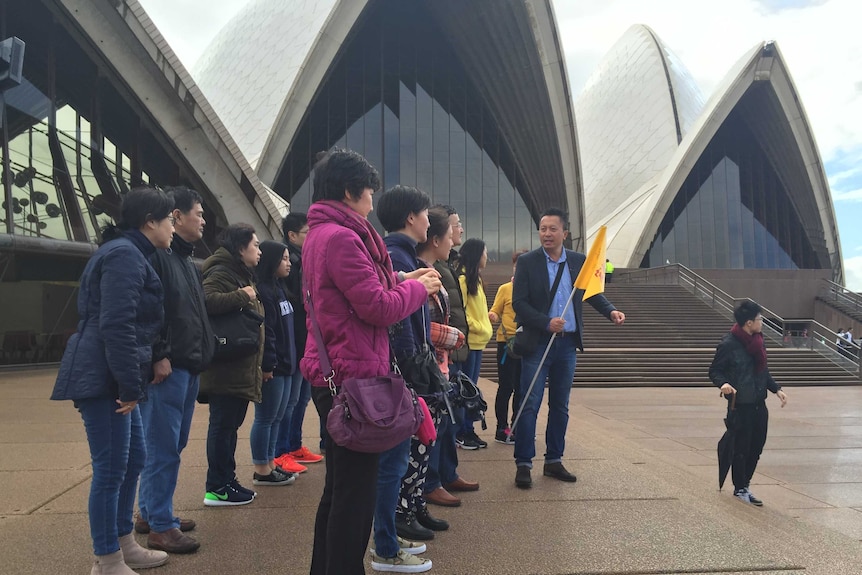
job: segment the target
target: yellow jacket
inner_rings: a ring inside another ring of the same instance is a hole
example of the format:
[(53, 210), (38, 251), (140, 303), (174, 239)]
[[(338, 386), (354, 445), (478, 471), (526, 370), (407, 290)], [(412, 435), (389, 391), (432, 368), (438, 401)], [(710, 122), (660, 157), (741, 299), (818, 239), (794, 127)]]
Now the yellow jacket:
[(501, 285), (498, 290), (493, 304), (490, 310), (501, 318), (501, 324), (497, 331), (496, 342), (504, 342), (509, 338), (513, 337), (517, 328), (514, 310), (512, 306), (512, 300), (513, 282), (511, 281)]
[(459, 279), (468, 327), (468, 336), (467, 340), (468, 348), (472, 351), (483, 350), (491, 338), (493, 330), (488, 314), (487, 300), (484, 291), (483, 283), (480, 278), (477, 295), (468, 295), (465, 275), (460, 275)]

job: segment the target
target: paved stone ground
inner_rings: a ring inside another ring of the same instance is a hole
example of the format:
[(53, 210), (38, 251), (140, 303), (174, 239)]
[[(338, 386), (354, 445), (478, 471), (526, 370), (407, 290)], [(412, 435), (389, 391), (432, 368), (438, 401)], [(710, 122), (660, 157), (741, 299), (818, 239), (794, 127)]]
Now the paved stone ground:
[[(460, 474), (481, 482), (481, 491), (464, 495), (462, 508), (433, 510), (452, 523), (452, 530), (439, 534), (425, 555), (434, 561), (433, 574), (566, 575), (746, 573), (859, 575), (862, 565), (862, 388), (818, 388), (790, 388), (790, 404), (783, 411), (772, 398), (770, 436), (752, 490), (767, 503), (762, 509), (748, 506), (717, 490), (715, 444), (722, 431), (723, 404), (714, 389), (575, 389), (572, 394), (566, 465), (580, 477), (576, 484), (565, 484), (535, 475), (532, 491), (515, 489), (511, 447), (493, 443), (485, 450), (461, 453)], [(91, 562), (86, 506), (90, 475), (88, 451), (80, 418), (69, 402), (49, 402), (54, 370), (0, 371), (0, 568), (2, 574), (88, 573)], [(197, 520), (201, 550), (193, 556), (175, 556), (154, 575), (186, 574), (307, 573), (310, 557), (313, 519), (323, 480), (323, 464), (314, 465), (292, 486), (261, 488), (254, 504), (237, 508), (208, 509), (202, 506), (207, 408), (201, 405), (195, 416), (190, 443), (186, 451), (175, 502), (180, 514)], [(238, 447), (239, 476), (250, 484), (251, 468), (248, 441), (251, 409)], [(317, 445), (316, 421), (311, 410), (306, 423), (307, 445)], [(482, 381), (486, 397), (492, 401), (495, 384)], [(480, 434), (491, 440), (491, 430)]]

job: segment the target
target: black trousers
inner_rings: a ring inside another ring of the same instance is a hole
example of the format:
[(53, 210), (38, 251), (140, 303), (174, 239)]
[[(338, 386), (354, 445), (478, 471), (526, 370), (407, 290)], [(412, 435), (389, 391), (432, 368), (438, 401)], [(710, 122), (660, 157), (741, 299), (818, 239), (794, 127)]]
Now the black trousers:
[(513, 421), (521, 402), (520, 394), (521, 360), (512, 358), (506, 353), (506, 342), (497, 342), (497, 348), (498, 389), (495, 400), (495, 413), (498, 431), (509, 427), (508, 406), (510, 398), (512, 398), (512, 417)]
[(768, 411), (764, 400), (753, 404), (736, 404), (736, 432), (734, 448), (734, 458), (732, 464), (732, 478), (735, 490), (741, 489), (749, 486), (765, 444), (767, 436), (768, 420)]
[[(379, 455), (356, 452), (337, 445), (327, 436), (325, 446), (326, 452), (325, 463), (326, 467), (325, 484), (315, 520), (311, 575), (364, 575), (364, 559), (371, 531), (376, 499), (376, 488)], [(332, 406), (332, 397), (328, 388), (312, 386), (312, 398), (321, 420), (325, 421)]]
[(206, 447), (208, 466), (206, 485), (206, 491), (219, 490), (235, 478), (236, 465), (235, 456), (238, 429), (242, 426), (248, 410), (249, 400), (233, 396), (218, 394), (209, 394), (209, 409), (210, 413)]

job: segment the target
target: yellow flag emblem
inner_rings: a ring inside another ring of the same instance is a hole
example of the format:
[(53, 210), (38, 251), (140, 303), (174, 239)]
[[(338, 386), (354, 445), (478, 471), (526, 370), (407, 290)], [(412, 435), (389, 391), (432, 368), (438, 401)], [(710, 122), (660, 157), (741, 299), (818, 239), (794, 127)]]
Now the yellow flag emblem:
[(585, 300), (597, 294), (604, 292), (605, 274), (606, 244), (606, 226), (601, 226), (595, 238), (584, 263), (579, 273), (574, 285), (575, 288), (584, 290), (583, 300)]

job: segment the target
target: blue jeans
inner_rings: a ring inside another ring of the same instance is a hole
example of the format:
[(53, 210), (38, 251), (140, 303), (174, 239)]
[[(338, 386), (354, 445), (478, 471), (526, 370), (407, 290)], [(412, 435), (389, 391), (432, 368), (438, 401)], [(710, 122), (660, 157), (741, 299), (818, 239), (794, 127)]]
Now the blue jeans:
[(429, 493), (445, 484), (449, 484), (458, 478), (457, 470), (458, 462), (457, 448), (455, 442), (455, 432), (457, 424), (453, 424), (448, 412), (441, 417), (437, 438), (430, 450), (429, 457), (428, 471), (423, 492)]
[(549, 411), (546, 433), (546, 444), (545, 463), (553, 463), (562, 461), (565, 445), (565, 437), (568, 420), (568, 405), (577, 359), (577, 345), (574, 337), (555, 338), (530, 395), (526, 396), (527, 389), (535, 374), (545, 349), (544, 344), (530, 355), (522, 358), (522, 370), (520, 382), (523, 411), (515, 431), (515, 445), (514, 454), (516, 465), (532, 467), (532, 461), (536, 453), (535, 442), (537, 415), (543, 399), (545, 379), (548, 381)]
[(133, 532), (133, 511), (138, 478), (146, 460), (146, 455), (140, 411), (137, 407), (129, 415), (121, 415), (114, 412), (119, 407), (114, 398), (92, 398), (74, 401), (84, 423), (91, 455), (93, 472), (88, 507), (91, 534), (95, 555), (100, 556), (112, 554), (120, 549), (119, 537)]
[(399, 496), (402, 478), (407, 471), (411, 442), (409, 438), (391, 449), (380, 454), (379, 459), (377, 482), (377, 496), (374, 514), (374, 538), (376, 554), (381, 557), (393, 557), (397, 555), (399, 548), (395, 524), (395, 514)]
[(181, 459), (181, 453), (187, 444), (199, 386), (199, 377), (179, 368), (173, 368), (171, 375), (161, 383), (148, 385), (148, 400), (139, 405), (147, 450), (147, 460), (140, 478), (139, 503), (141, 517), (149, 523), (152, 530), (160, 533), (180, 526), (180, 519), (174, 516), (173, 501)]
[[(467, 358), (463, 366), (463, 373), (467, 375), (474, 383), (477, 383), (480, 371), (482, 358), (483, 350), (470, 350)], [(457, 431), (458, 435), (472, 434), (474, 431), (473, 421), (468, 419), (466, 415), (466, 410), (460, 409), (460, 426)], [(456, 420), (459, 419), (458, 415), (456, 415)]]
[(301, 371), (297, 368), (293, 375), (289, 376), (290, 384), (289, 394), (284, 414), (274, 429), (276, 440), (274, 454), (278, 456), (298, 450), (302, 447), (302, 426), (304, 418), (304, 414), (311, 397), (310, 384), (302, 376)]
[(274, 459), (275, 455), (278, 428), (285, 414), (289, 399), (293, 376), (275, 375), (272, 379), (262, 384), (262, 397), (260, 403), (255, 403), (255, 415), (250, 434), (252, 461), (255, 465), (267, 465)]

